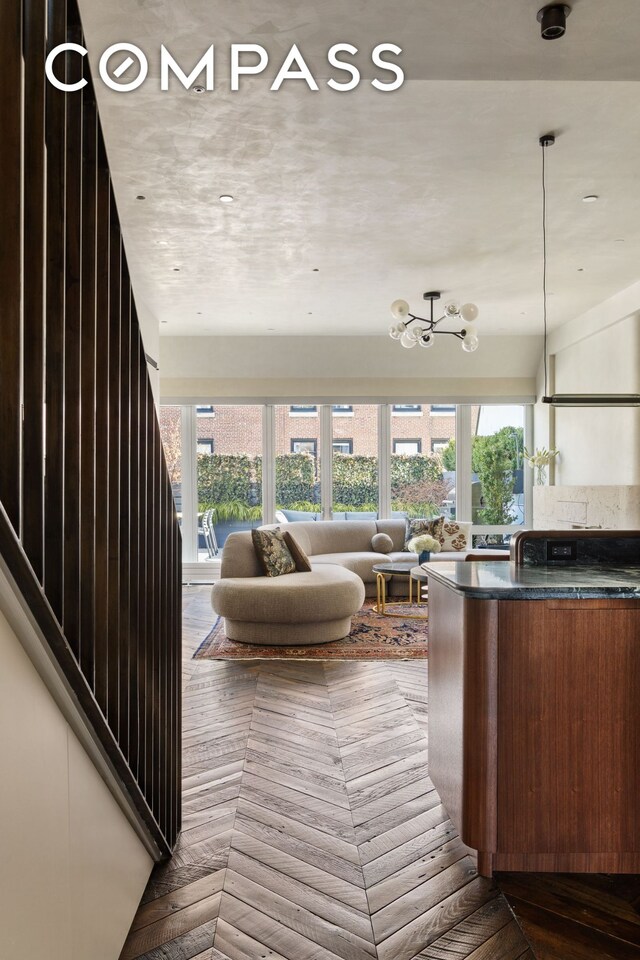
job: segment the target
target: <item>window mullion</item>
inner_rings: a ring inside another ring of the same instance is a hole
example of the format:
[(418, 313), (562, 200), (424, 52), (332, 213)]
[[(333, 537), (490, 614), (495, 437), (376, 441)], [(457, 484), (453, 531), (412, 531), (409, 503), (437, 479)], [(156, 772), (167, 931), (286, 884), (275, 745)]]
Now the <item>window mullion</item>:
[(333, 494), (333, 452), (332, 443), (333, 439), (332, 406), (322, 403), (319, 407), (320, 425), (320, 471), (322, 516), (323, 520), (330, 520), (332, 516)]
[(457, 406), (456, 415), (456, 519), (465, 522), (472, 522), (472, 483), (471, 454), (472, 448), (471, 425), (471, 405), (466, 404)]
[(271, 403), (262, 407), (262, 488), (263, 522), (267, 524), (275, 523), (275, 480), (276, 476), (275, 463), (275, 408)]
[[(525, 514), (525, 528), (533, 528), (533, 499), (534, 471), (526, 466), (523, 459), (523, 483)], [(529, 451), (534, 451), (534, 406), (530, 404), (525, 407), (524, 447)], [(553, 469), (553, 460), (551, 466)]]
[(182, 520), (181, 527), (183, 550), (183, 561), (187, 563), (193, 563), (198, 561), (198, 537), (197, 528), (198, 504), (197, 481), (197, 442), (196, 407), (186, 405), (181, 407), (182, 459), (182, 482), (181, 486), (182, 508)]
[(384, 518), (390, 518), (392, 509), (391, 498), (391, 404), (380, 404), (378, 415), (378, 480), (379, 502), (379, 517)]

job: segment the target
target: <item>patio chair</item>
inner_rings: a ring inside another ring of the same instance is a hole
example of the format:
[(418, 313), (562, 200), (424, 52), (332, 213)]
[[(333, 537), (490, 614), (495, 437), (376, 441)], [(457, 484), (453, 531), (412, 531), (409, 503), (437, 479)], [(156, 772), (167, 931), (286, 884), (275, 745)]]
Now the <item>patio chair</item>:
[(213, 559), (218, 555), (219, 550), (215, 533), (213, 518), (214, 509), (208, 509), (202, 514), (199, 527), (198, 532), (203, 534), (208, 554), (207, 559)]

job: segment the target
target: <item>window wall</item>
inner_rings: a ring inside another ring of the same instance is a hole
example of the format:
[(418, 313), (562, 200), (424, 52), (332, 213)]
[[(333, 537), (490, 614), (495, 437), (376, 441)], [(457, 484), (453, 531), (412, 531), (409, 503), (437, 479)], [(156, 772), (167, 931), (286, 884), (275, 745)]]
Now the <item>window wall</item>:
[(159, 413), (160, 432), (176, 510), (180, 520), (182, 509), (182, 407), (174, 405), (161, 405)]
[[(393, 514), (417, 517), (444, 515), (451, 518), (455, 516), (455, 457), (456, 407), (447, 407), (446, 419), (429, 405), (393, 405), (391, 419), (391, 505)], [(444, 454), (451, 444), (450, 457)]]
[(332, 516), (341, 519), (353, 519), (377, 517), (379, 510), (379, 462), (378, 457), (379, 405), (332, 405), (331, 412), (332, 448), (333, 452), (331, 485), (332, 489)]
[(275, 471), (275, 520), (293, 522), (302, 519), (314, 519), (322, 515), (322, 488), (321, 465), (322, 448), (320, 407), (316, 405), (292, 404), (273, 406), (273, 451)]
[(198, 561), (214, 559), (222, 549), (229, 533), (258, 526), (263, 522), (262, 495), (262, 462), (263, 448), (262, 425), (262, 407), (258, 405), (216, 405), (207, 407), (197, 407), (195, 424), (196, 438), (197, 543)]
[(532, 408), (519, 404), (307, 404), (291, 402), (286, 404), (162, 406), (161, 413), (162, 434), (177, 507), (183, 526), (184, 560), (190, 562), (213, 560), (219, 556), (229, 532), (265, 523), (395, 516), (445, 516), (473, 522), (476, 542), (497, 542), (529, 520), (531, 471), (523, 469), (523, 446), (531, 446)]
[(472, 424), (471, 466), (472, 470), (472, 519), (478, 530), (477, 539), (485, 538), (492, 542), (500, 541), (504, 534), (499, 532), (501, 528), (524, 524), (526, 519), (524, 454), (526, 422), (525, 409), (522, 405), (482, 405), (475, 408)]

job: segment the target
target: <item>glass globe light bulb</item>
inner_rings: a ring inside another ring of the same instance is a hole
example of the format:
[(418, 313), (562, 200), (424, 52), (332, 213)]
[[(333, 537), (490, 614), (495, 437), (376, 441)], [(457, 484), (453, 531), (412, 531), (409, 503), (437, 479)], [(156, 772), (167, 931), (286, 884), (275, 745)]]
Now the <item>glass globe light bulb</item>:
[(402, 346), (408, 349), (412, 348), (416, 346), (416, 340), (414, 339), (409, 331), (407, 331), (401, 336), (400, 342)]
[(461, 332), (463, 332), (466, 337), (473, 337), (477, 339), (477, 328), (474, 323), (468, 322), (464, 322)]
[(444, 309), (444, 313), (446, 317), (450, 318), (459, 316), (460, 312), (460, 308), (458, 303), (454, 301), (450, 301), (445, 304)]
[(475, 352), (478, 348), (479, 344), (479, 340), (477, 336), (466, 336), (462, 342), (462, 349), (466, 352), (470, 353)]
[(405, 323), (403, 322), (398, 322), (395, 326), (396, 331), (399, 337), (400, 337), (406, 332), (407, 328)]
[(432, 333), (427, 333), (418, 341), (420, 346), (424, 348), (428, 348), (432, 347), (435, 343), (435, 335)]
[(397, 326), (394, 324), (389, 327), (389, 336), (394, 340), (399, 340), (401, 335), (399, 331), (397, 330)]
[(405, 318), (409, 316), (409, 304), (405, 301), (400, 299), (393, 302), (391, 306), (391, 313), (393, 318), (400, 321), (404, 320)]
[(424, 328), (418, 325), (412, 327), (409, 332), (413, 339), (417, 341), (421, 338), (424, 332)]
[(471, 323), (477, 320), (479, 313), (477, 305), (470, 303), (465, 303), (460, 310), (460, 314), (464, 320)]

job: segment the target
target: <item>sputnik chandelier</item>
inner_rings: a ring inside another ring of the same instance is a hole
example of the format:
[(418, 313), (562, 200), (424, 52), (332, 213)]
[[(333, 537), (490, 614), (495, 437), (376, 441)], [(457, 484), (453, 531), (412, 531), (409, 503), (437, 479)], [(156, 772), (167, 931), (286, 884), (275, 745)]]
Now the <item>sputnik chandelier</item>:
[[(467, 352), (474, 352), (479, 347), (479, 340), (475, 323), (479, 313), (478, 307), (472, 303), (466, 303), (461, 306), (453, 300), (445, 303), (443, 316), (434, 320), (434, 303), (441, 298), (441, 292), (426, 292), (423, 296), (426, 301), (430, 301), (430, 319), (425, 319), (411, 313), (409, 305), (405, 300), (396, 300), (391, 306), (391, 314), (397, 322), (390, 327), (389, 334), (392, 339), (398, 340), (403, 347), (409, 349), (419, 345), (425, 348), (433, 346), (436, 335), (451, 335), (462, 341), (462, 349)], [(439, 325), (444, 321), (455, 321), (461, 324), (460, 329), (454, 330), (439, 329)]]

